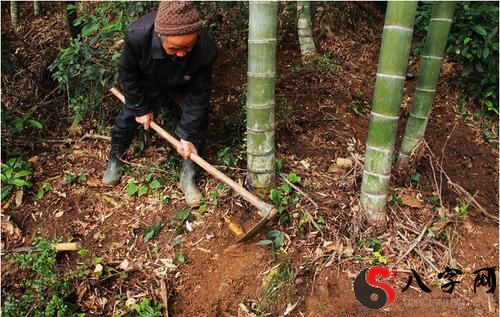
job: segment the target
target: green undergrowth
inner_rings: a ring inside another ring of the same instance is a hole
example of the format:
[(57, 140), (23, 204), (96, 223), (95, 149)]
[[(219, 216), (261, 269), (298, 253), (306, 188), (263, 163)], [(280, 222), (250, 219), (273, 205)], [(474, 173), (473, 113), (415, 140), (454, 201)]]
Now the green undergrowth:
[(11, 316), (85, 316), (81, 313), (78, 313), (78, 309), (74, 303), (72, 282), (86, 274), (86, 267), (80, 267), (74, 270), (64, 271), (58, 270), (56, 261), (57, 253), (51, 246), (58, 241), (49, 241), (40, 236), (34, 239), (35, 251), (24, 254), (22, 253), (15, 253), (12, 255), (6, 256), (5, 260), (16, 262), (21, 270), (20, 276), (29, 276), (20, 280), (20, 288), (14, 291), (9, 288), (3, 288), (2, 293), (2, 315), (6, 317)]
[(289, 260), (286, 260), (281, 263), (268, 274), (264, 281), (264, 288), (257, 300), (257, 304), (255, 310), (258, 315), (262, 315), (278, 305), (283, 306), (282, 304), (288, 304), (291, 300), (291, 293), (294, 288), (294, 284), (295, 270), (292, 264)]
[[(458, 1), (450, 31), (446, 48), (446, 54), (453, 61), (459, 62), (463, 66), (460, 72), (460, 76), (454, 84), (463, 89), (467, 97), (478, 102), (481, 108), (488, 112), (498, 115), (499, 111), (498, 81), (499, 77), (498, 67), (499, 67), (498, 57), (499, 11), (498, 3), (486, 1)], [(433, 3), (429, 1), (422, 1), (419, 5), (416, 16), (415, 25), (415, 33), (423, 36), (427, 34)], [(414, 54), (421, 54), (423, 42), (416, 45)]]

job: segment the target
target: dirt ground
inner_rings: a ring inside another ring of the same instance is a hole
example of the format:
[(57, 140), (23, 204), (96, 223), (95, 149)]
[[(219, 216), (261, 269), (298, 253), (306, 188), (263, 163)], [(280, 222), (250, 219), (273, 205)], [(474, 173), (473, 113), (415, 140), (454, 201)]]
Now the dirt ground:
[[(203, 174), (198, 182), (207, 199), (206, 210), (193, 209), (188, 219), (178, 222), (179, 210), (186, 210), (174, 168), (165, 163), (178, 155), (160, 138), (151, 134), (144, 154), (131, 149), (127, 155), (128, 170), (118, 186), (111, 188), (101, 186), (100, 179), (106, 164), (109, 142), (93, 138), (81, 138), (86, 134), (108, 134), (84, 123), (72, 132), (68, 130), (70, 118), (65, 111), (65, 95), (55, 91), (46, 67), (66, 43), (60, 39), (68, 37), (64, 21), (58, 16), (37, 18), (10, 37), (16, 70), (14, 74), (2, 74), (2, 106), (23, 105), (24, 109), (37, 106), (36, 114), (44, 126), (44, 131), (32, 131), (15, 145), (34, 166), (33, 187), (25, 193), (22, 205), (4, 204), (1, 214), (21, 230), (21, 236), (14, 239), (3, 232), (3, 253), (30, 243), (41, 229), (46, 237), (81, 242), (91, 257), (101, 257), (106, 266), (117, 268), (127, 260), (128, 278), (89, 276), (76, 282), (77, 306), (89, 316), (123, 315), (127, 300), (149, 296), (160, 302), (160, 279), (166, 279), (169, 292), (169, 310), (172, 316), (250, 316), (241, 305), (263, 316), (368, 316), (389, 315), (498, 316), (498, 292), (489, 296), (483, 287), (474, 292), (475, 269), (495, 266), (498, 286), (499, 244), (498, 226), (471, 204), (460, 217), (456, 212), (466, 197), (456, 193), (436, 165), (439, 161), (450, 181), (463, 187), (489, 214), (498, 215), (498, 142), (491, 144), (483, 137), (484, 131), (498, 124), (475, 115), (473, 103), (464, 103), (459, 90), (452, 85), (459, 65), (445, 59), (425, 139), (428, 147), (409, 173), (393, 176), (387, 230), (378, 235), (365, 224), (358, 203), (365, 144), (384, 15), (370, 4), (343, 3), (319, 5), (315, 30), (316, 42), (322, 57), (316, 64), (301, 64), (297, 35), (282, 19), (279, 37), (278, 74), (276, 89), (276, 157), (284, 161), (283, 174), (295, 173), (301, 177), (300, 189), (309, 197), (296, 193), (298, 201), (283, 207), (290, 219), (270, 225), (285, 234), (285, 243), (273, 259), (270, 247), (255, 244), (264, 236), (234, 247), (236, 238), (227, 225), (225, 217), (247, 229), (258, 220), (256, 210), (209, 175)], [(205, 158), (242, 184), (246, 174), (243, 136), (246, 69), (246, 55), (220, 38), (219, 55), (214, 71), (214, 86), (209, 141)], [(396, 292), (395, 302), (379, 310), (370, 310), (357, 301), (353, 289), (354, 278), (364, 269), (372, 265), (381, 265), (384, 260), (375, 256), (369, 240), (376, 237), (380, 241), (383, 258), (399, 271), (392, 285)], [(127, 183), (135, 179), (140, 185), (148, 174), (163, 181), (163, 188), (140, 197), (127, 195)], [(398, 139), (399, 145), (409, 111), (416, 80), (410, 78), (405, 85)], [(464, 272), (451, 295), (439, 288), (446, 282), (437, 275), (447, 267), (457, 268)], [(2, 266), (2, 289), (19, 289), (19, 272), (5, 262)], [(402, 293), (411, 269), (415, 269), (433, 292), (424, 294), (416, 285)], [(243, 158), (234, 167), (225, 167), (217, 152), (224, 147), (231, 147), (232, 151)], [(65, 251), (58, 258), (60, 267), (75, 267), (82, 263), (76, 255)], [(148, 243), (144, 243), (144, 229), (159, 222), (165, 224), (161, 232)], [(49, 181), (52, 188), (41, 201), (36, 199), (36, 189)], [(33, 51), (25, 46), (29, 31), (41, 38)], [(86, 179), (69, 185), (64, 178), (70, 173), (87, 175)], [(346, 169), (338, 167), (337, 158), (348, 158), (353, 165)], [(110, 94), (105, 100), (110, 109), (116, 102)], [(11, 27), (2, 11), (2, 29)], [(414, 70), (419, 61), (412, 56), (409, 71)], [(423, 238), (418, 236), (425, 225), (430, 231)], [(17, 141), (2, 137), (2, 142), (10, 145)], [(284, 182), (278, 174), (277, 187)]]

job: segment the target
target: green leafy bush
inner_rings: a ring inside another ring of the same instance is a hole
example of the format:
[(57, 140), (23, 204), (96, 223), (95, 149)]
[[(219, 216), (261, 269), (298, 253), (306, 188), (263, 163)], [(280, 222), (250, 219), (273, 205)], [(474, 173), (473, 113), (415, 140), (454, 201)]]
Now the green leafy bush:
[(28, 176), (32, 174), (31, 165), (30, 163), (25, 162), (18, 158), (11, 158), (5, 163), (1, 163), (1, 180), (2, 184), (1, 193), (1, 200), (7, 199), (11, 193), (14, 188), (32, 187), (32, 183), (28, 181)]
[[(455, 13), (448, 40), (446, 51), (449, 57), (462, 63), (463, 67), (458, 85), (465, 90), (469, 98), (476, 100), (488, 111), (499, 114), (498, 78), (498, 40), (499, 8), (497, 2), (470, 2), (457, 2)], [(422, 2), (418, 9), (415, 24), (416, 33), (426, 35), (432, 11), (432, 2)]]
[(80, 36), (70, 41), (69, 47), (62, 49), (54, 62), (49, 66), (53, 79), (57, 82), (59, 89), (68, 94), (68, 105), (73, 115), (73, 121), (72, 126), (74, 127), (85, 117), (101, 107), (103, 93), (117, 80), (118, 76), (116, 64), (121, 52), (121, 41), (125, 36), (128, 25), (140, 15), (150, 8), (152, 3), (134, 2), (101, 2), (96, 4), (80, 3), (76, 7), (69, 5), (71, 9), (77, 9), (79, 16), (74, 25), (81, 26), (82, 30)]
[(56, 252), (52, 247), (55, 241), (51, 242), (42, 237), (36, 237), (34, 240), (36, 251), (23, 254), (16, 254), (6, 259), (16, 261), (19, 265), (20, 269), (29, 274), (29, 278), (24, 278), (21, 282), (21, 294), (14, 293), (3, 287), (2, 294), (2, 306), (1, 311), (3, 316), (7, 317), (12, 316), (23, 316), (84, 316), (77, 313), (75, 307), (69, 303), (68, 299), (73, 291), (71, 280), (80, 277), (87, 273), (83, 270), (70, 271), (63, 274), (56, 271)]

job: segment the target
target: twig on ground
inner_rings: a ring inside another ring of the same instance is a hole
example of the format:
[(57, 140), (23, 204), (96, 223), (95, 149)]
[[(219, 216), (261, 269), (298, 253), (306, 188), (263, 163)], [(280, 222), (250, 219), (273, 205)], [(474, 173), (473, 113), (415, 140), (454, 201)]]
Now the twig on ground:
[[(426, 232), (428, 227), (428, 224), (426, 224), (419, 235), (414, 242), (406, 252), (393, 264), (396, 265), (408, 255), (417, 245), (421, 240)], [(399, 234), (399, 231), (398, 232)]]
[(280, 177), (298, 193), (310, 201), (316, 208), (317, 209), (319, 208), (318, 204), (307, 194), (303, 192), (300, 188), (289, 181), (283, 173), (282, 174), (281, 172)]
[[(458, 123), (458, 120), (454, 125), (450, 133), (447, 137), (443, 146), (441, 153), (441, 157), (439, 165), (441, 166), (443, 165), (445, 150), (449, 140), (454, 131), (455, 130)], [(440, 177), (440, 185), (439, 183), (440, 189), (440, 194), (442, 191), (442, 185), (443, 177), (442, 179), (443, 174), (441, 172)]]
[[(468, 203), (472, 204), (478, 211), (488, 218), (492, 220), (497, 224), (499, 223), (498, 217), (486, 211), (477, 201), (471, 194), (458, 184), (453, 182), (445, 171), (440, 163), (436, 162), (437, 166), (439, 169), (440, 173), (446, 177), (447, 182), (456, 193), (464, 196)], [(427, 142), (423, 141), (430, 153), (429, 160), (432, 168), (432, 157), (436, 158), (430, 147)]]
[(79, 139), (77, 140), (68, 138), (66, 139), (40, 139), (37, 141), (44, 143), (61, 143), (65, 144), (70, 143), (77, 143), (82, 141), (86, 139), (98, 139), (107, 141), (111, 141), (111, 137), (103, 135), (93, 134), (89, 134), (87, 133)]
[(169, 316), (168, 309), (168, 291), (166, 285), (165, 279), (164, 277), (160, 277), (160, 281), (161, 297), (163, 303), (163, 307), (164, 317), (168, 317)]
[(125, 160), (122, 158), (117, 158), (124, 163), (128, 164), (129, 165), (145, 169), (151, 169), (159, 171), (167, 174), (171, 174), (172, 173), (166, 170), (162, 169), (161, 169), (157, 167), (152, 166), (148, 166), (138, 163), (128, 162), (130, 161)]

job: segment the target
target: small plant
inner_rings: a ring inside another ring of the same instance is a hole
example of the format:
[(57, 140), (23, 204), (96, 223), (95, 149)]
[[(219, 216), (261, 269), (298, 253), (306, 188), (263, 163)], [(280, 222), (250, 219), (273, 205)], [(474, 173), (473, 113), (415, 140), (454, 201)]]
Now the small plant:
[[(292, 187), (288, 183), (284, 183), (278, 188), (270, 190), (270, 197), (271, 201), (275, 204), (278, 211), (280, 222), (286, 222), (288, 219), (288, 214), (284, 211), (286, 206), (293, 204), (299, 201), (299, 197), (293, 193)], [(293, 173), (287, 174), (287, 179), (290, 183), (295, 184), (301, 184), (301, 177)]]
[(79, 182), (83, 182), (87, 180), (88, 172), (85, 170), (78, 175), (77, 175), (73, 173), (69, 173), (65, 178), (65, 182), (68, 184), (73, 184)]
[(216, 187), (216, 189), (211, 191), (209, 194), (209, 200), (214, 206), (218, 206), (219, 202), (218, 197), (219, 197), (223, 194), (226, 189), (226, 188), (225, 184), (221, 183)]
[(81, 314), (77, 314), (76, 309), (67, 300), (72, 292), (72, 280), (80, 277), (88, 273), (85, 268), (62, 273), (56, 271), (56, 258), (57, 254), (53, 247), (54, 241), (50, 242), (44, 238), (39, 236), (34, 238), (35, 247), (36, 251), (25, 254), (14, 254), (14, 256), (10, 256), (6, 259), (18, 262), (20, 269), (30, 274), (28, 278), (24, 278), (21, 282), (21, 295), (14, 295), (4, 287), (2, 291), (2, 315), (7, 317), (14, 316), (84, 316)]
[(232, 152), (230, 147), (225, 147), (217, 152), (217, 157), (227, 166), (237, 166), (238, 162), (242, 159), (241, 154), (235, 154)]
[(145, 233), (144, 237), (144, 241), (145, 243), (149, 242), (152, 238), (159, 234), (164, 225), (165, 224), (158, 222), (160, 223), (157, 223), (152, 226), (147, 227), (144, 231)]
[(380, 251), (381, 249), (381, 242), (378, 238), (372, 237), (371, 236), (368, 240), (368, 245), (372, 248), (374, 252)]
[(127, 188), (127, 195), (131, 197), (135, 195), (140, 196), (138, 197), (145, 195), (148, 191), (148, 187), (144, 185), (139, 185), (134, 181), (132, 181), (128, 183)]
[(10, 194), (14, 188), (18, 188), (31, 187), (32, 185), (28, 180), (28, 176), (32, 174), (31, 165), (30, 163), (27, 163), (18, 158), (10, 158), (5, 164), (1, 162), (1, 179), (2, 183), (1, 194), (1, 200), (6, 199)]
[(285, 301), (290, 292), (293, 288), (293, 283), (295, 276), (295, 271), (290, 261), (285, 261), (280, 264), (268, 274), (264, 281), (264, 290), (258, 298), (257, 303), (256, 312), (260, 315), (269, 310), (269, 308), (275, 304), (278, 300)]
[(32, 114), (31, 112), (28, 112), (19, 116), (6, 111), (2, 108), (1, 112), (2, 120), (2, 127), (7, 127), (10, 131), (15, 133), (23, 130), (27, 124), (37, 129), (41, 129), (43, 128), (42, 124), (38, 121), (30, 118)]
[(284, 165), (285, 163), (283, 158), (276, 160), (275, 166), (276, 174), (278, 175), (283, 171), (284, 167)]
[(456, 210), (457, 216), (458, 218), (462, 218), (466, 216), (467, 216), (468, 213), (469, 203), (466, 202), (462, 200), (459, 205), (460, 206), (455, 207), (455, 212)]
[(175, 219), (174, 219), (170, 222), (169, 227), (174, 228), (176, 232), (178, 235), (182, 234), (186, 231), (185, 222), (192, 218), (193, 216), (189, 211), (181, 210), (177, 210)]
[(149, 317), (162, 317), (163, 315), (162, 309), (163, 307), (162, 303), (158, 303), (157, 305), (154, 305), (149, 298), (142, 298), (141, 302), (138, 304), (132, 304), (132, 306), (133, 312), (127, 316)]
[(372, 254), (376, 261), (382, 264), (386, 265), (388, 262), (386, 258), (382, 255), (380, 251), (374, 251)]
[(266, 235), (269, 239), (262, 240), (257, 243), (257, 245), (270, 245), (271, 249), (272, 261), (276, 261), (276, 250), (280, 248), (284, 245), (284, 234), (276, 229), (272, 229), (274, 230), (269, 231)]
[(187, 256), (185, 254), (181, 253), (176, 253), (175, 256), (176, 261), (177, 261), (183, 264), (186, 262), (187, 258)]
[(47, 192), (52, 191), (53, 189), (51, 186), (50, 182), (44, 182), (40, 188), (38, 189), (37, 194), (37, 198), (40, 200), (42, 200)]

